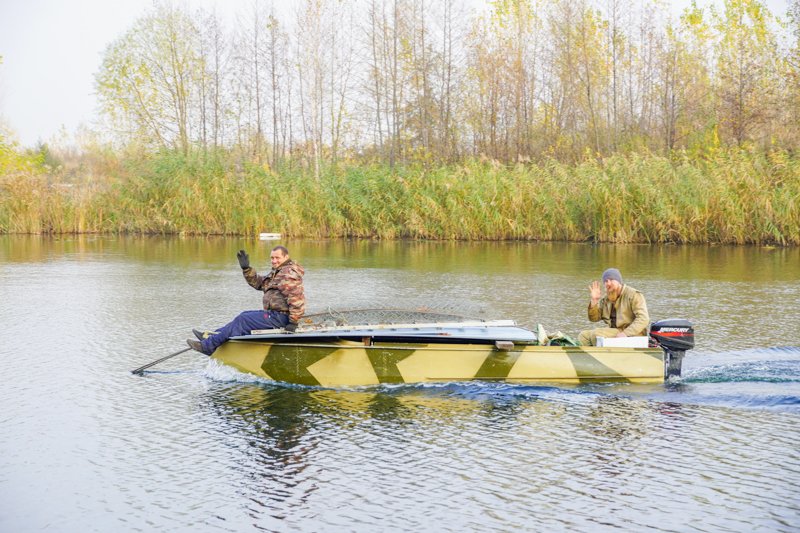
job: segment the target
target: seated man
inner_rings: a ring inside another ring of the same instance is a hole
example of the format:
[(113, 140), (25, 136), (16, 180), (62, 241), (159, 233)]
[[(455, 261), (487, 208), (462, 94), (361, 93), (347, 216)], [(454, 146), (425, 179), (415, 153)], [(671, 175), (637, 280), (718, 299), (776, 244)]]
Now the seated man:
[(261, 276), (250, 266), (248, 254), (242, 249), (236, 254), (246, 280), (253, 288), (263, 291), (263, 310), (249, 311), (242, 312), (233, 320), (206, 338), (199, 332), (193, 330), (199, 340), (190, 339), (186, 341), (190, 347), (207, 355), (211, 355), (217, 348), (231, 337), (250, 334), (251, 330), (282, 328), (291, 333), (295, 331), (298, 323), (304, 313), (305, 307), (303, 280), (304, 271), (303, 267), (289, 258), (288, 250), (282, 246), (277, 246), (271, 252), (272, 271), (267, 276)]
[(602, 273), (602, 281), (607, 295), (601, 298), (601, 291), (599, 282), (595, 280), (590, 286), (590, 303), (588, 309), (588, 317), (590, 321), (595, 322), (602, 320), (606, 323), (607, 327), (581, 331), (578, 342), (582, 346), (595, 346), (597, 336), (607, 337), (621, 337), (646, 335), (650, 319), (644, 296), (637, 290), (623, 283), (620, 272), (615, 268), (610, 268)]

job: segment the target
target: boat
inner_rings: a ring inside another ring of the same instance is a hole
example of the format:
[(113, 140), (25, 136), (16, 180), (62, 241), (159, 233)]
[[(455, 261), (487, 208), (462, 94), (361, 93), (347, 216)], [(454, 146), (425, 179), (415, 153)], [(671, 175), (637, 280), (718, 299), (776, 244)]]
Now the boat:
[(437, 312), (373, 309), (348, 311), (331, 311), (305, 316), (294, 334), (281, 329), (252, 331), (250, 335), (233, 337), (217, 349), (211, 357), (220, 363), (265, 379), (293, 384), (328, 387), (354, 387), (388, 384), (451, 382), (478, 380), (520, 383), (571, 383), (604, 382), (659, 383), (679, 374), (685, 351), (694, 347), (694, 327), (685, 319), (661, 320), (650, 325), (646, 347), (578, 346), (573, 340), (559, 332), (549, 336), (540, 325), (536, 332), (517, 325), (513, 320), (481, 320)]

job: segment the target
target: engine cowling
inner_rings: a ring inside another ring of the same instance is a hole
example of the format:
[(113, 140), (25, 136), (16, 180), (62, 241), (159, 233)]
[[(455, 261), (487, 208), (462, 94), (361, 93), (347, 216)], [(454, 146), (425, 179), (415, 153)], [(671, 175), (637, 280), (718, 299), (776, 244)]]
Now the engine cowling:
[(694, 348), (694, 330), (693, 325), (690, 321), (683, 319), (665, 319), (653, 323), (650, 328), (650, 338), (654, 340), (658, 345), (670, 350), (685, 351)]
[(667, 356), (665, 373), (667, 378), (674, 376), (680, 376), (683, 358), (686, 350), (694, 348), (694, 331), (693, 324), (685, 319), (666, 319), (651, 323), (649, 334), (652, 345), (662, 347)]

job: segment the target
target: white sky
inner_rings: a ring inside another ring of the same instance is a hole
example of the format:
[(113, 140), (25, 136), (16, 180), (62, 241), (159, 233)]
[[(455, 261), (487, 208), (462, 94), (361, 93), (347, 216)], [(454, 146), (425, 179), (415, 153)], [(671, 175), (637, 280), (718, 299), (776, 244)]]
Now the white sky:
[[(98, 71), (106, 46), (127, 31), (136, 19), (152, 9), (153, 0), (0, 0), (0, 113), (0, 124), (9, 128), (23, 146), (33, 146), (39, 141), (49, 141), (63, 129), (69, 134), (74, 134), (81, 124), (90, 125), (96, 114), (96, 101), (94, 93), (94, 74)], [(246, 10), (251, 0), (192, 0), (186, 4), (207, 7), (217, 4), (226, 10)]]
[[(50, 141), (63, 129), (69, 134), (74, 134), (81, 124), (90, 125), (95, 115), (94, 76), (100, 65), (105, 47), (127, 30), (136, 18), (149, 11), (153, 0), (0, 0), (0, 54), (3, 58), (0, 68), (0, 124), (10, 128), (22, 146), (33, 146), (39, 141)], [(253, 0), (190, 0), (187, 4), (208, 7), (217, 4), (220, 11), (245, 12)], [(766, 0), (774, 15), (783, 16), (787, 10), (788, 0)], [(675, 7), (689, 4), (689, 0), (672, 0)], [(708, 1), (698, 0), (698, 5), (707, 5)]]
[(63, 126), (72, 133), (82, 121), (87, 123), (94, 112), (93, 75), (99, 67), (105, 46), (123, 33), (137, 16), (148, 9), (151, 4), (146, 0), (127, 0), (123, 2), (96, 0), (53, 1), (48, 0), (0, 0), (0, 56), (4, 57), (0, 69), (0, 119), (16, 133), (21, 143), (28, 146), (40, 139), (47, 140)]

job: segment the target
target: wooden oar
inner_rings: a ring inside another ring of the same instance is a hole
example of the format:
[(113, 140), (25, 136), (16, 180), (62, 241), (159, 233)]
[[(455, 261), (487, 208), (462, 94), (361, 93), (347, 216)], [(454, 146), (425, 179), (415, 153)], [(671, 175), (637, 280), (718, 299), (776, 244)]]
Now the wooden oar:
[(159, 363), (178, 355), (186, 352), (192, 349), (190, 346), (186, 348), (181, 350), (149, 363), (136, 369), (131, 371), (131, 373), (141, 375), (145, 369), (149, 368)]

